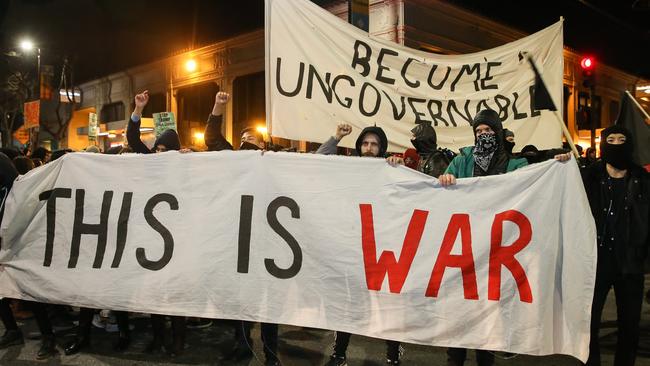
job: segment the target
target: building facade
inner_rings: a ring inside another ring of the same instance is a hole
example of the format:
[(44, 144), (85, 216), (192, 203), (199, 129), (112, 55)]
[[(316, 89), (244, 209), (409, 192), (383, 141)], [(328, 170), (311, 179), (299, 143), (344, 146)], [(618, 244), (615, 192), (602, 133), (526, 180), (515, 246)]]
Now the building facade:
[[(81, 149), (87, 146), (88, 113), (97, 113), (102, 130), (99, 142), (103, 148), (123, 143), (125, 127), (133, 107), (134, 95), (144, 90), (149, 90), (150, 102), (144, 113), (143, 139), (151, 141), (151, 113), (166, 111), (175, 113), (182, 145), (203, 148), (202, 133), (217, 91), (228, 91), (232, 97), (225, 114), (224, 135), (228, 140), (237, 144), (239, 133), (245, 126), (265, 126), (264, 65), (264, 30), (259, 30), (194, 50), (179, 53), (164, 59), (81, 84), (82, 100), (69, 128), (67, 147)], [(526, 34), (479, 15), (441, 1), (433, 0), (371, 0), (370, 17), (370, 34), (416, 49), (443, 54), (458, 54), (474, 52), (495, 47), (526, 36)], [(580, 63), (582, 56), (565, 46), (564, 55), (564, 119), (575, 141), (585, 147), (589, 145), (591, 129), (586, 111), (590, 111), (597, 130), (610, 125), (618, 113), (621, 95), (624, 90), (636, 92), (640, 102), (648, 107), (647, 98), (641, 88), (650, 82), (612, 67), (600, 64), (596, 71), (597, 81), (593, 90), (584, 86)], [(346, 0), (329, 3), (327, 9), (340, 18), (347, 19), (348, 4)], [(306, 141), (273, 141), (302, 151), (311, 150)]]

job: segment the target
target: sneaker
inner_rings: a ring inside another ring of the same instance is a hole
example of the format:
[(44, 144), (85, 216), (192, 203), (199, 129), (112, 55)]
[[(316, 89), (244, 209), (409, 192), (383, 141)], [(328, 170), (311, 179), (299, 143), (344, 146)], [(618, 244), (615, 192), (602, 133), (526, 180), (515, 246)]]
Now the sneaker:
[(0, 350), (11, 346), (24, 344), (24, 340), (22, 334), (19, 330), (6, 330), (4, 334), (0, 339)]
[(43, 335), (41, 345), (36, 358), (40, 360), (46, 359), (56, 355), (59, 353), (56, 348), (56, 343), (55, 339), (53, 335)]
[(107, 326), (106, 325), (103, 320), (99, 314), (94, 314), (92, 321), (92, 325), (97, 328), (103, 329)]
[(395, 365), (396, 366), (400, 365), (400, 361), (398, 360), (393, 360), (387, 359), (386, 362), (386, 364), (391, 366)]
[(347, 360), (345, 356), (343, 356), (331, 355), (329, 361), (323, 366), (347, 366)]
[(210, 327), (213, 323), (212, 320), (208, 319), (198, 318), (189, 318), (187, 322), (186, 327), (189, 329), (201, 329)]

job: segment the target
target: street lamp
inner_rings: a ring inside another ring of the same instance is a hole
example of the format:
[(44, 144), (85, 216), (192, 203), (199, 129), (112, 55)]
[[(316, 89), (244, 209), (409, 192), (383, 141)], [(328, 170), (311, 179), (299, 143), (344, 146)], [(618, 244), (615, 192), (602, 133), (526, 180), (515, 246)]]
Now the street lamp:
[[(35, 48), (37, 52), (37, 61), (36, 96), (36, 100), (40, 100), (41, 78), (40, 66), (41, 62), (41, 52), (40, 47), (36, 47), (33, 41), (25, 39), (20, 42), (20, 47), (25, 53), (31, 53)], [(36, 145), (34, 142), (39, 140), (35, 135), (37, 126), (36, 128), (30, 128), (29, 133), (30, 137), (29, 142), (32, 147)], [(39, 126), (40, 124), (40, 111), (39, 112)], [(39, 111), (40, 109), (40, 104), (39, 106)]]
[(34, 42), (28, 39), (25, 39), (20, 42), (20, 47), (23, 51), (28, 52), (32, 52), (35, 48), (37, 52), (37, 91), (38, 91), (36, 99), (40, 99), (40, 93), (41, 79), (40, 70), (41, 56), (41, 52), (40, 48), (35, 46)]

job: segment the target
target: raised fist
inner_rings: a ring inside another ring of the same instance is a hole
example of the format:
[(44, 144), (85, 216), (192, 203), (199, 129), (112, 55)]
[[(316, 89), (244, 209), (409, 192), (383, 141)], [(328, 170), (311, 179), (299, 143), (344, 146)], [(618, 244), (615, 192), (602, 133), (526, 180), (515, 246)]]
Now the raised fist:
[(147, 104), (149, 100), (149, 95), (148, 90), (146, 90), (141, 93), (136, 95), (135, 98), (135, 105), (136, 109), (143, 109)]
[(348, 124), (339, 124), (336, 129), (335, 138), (340, 141), (342, 138), (348, 135), (352, 132), (352, 127)]

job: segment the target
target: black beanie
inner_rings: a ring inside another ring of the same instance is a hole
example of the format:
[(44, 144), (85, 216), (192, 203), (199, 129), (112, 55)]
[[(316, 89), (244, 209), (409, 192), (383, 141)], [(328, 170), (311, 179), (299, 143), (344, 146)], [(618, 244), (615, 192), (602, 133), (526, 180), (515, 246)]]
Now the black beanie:
[(491, 109), (485, 109), (478, 112), (475, 116), (472, 123), (473, 134), (476, 140), (476, 129), (480, 124), (484, 124), (489, 126), (495, 133), (499, 142), (499, 145), (502, 145), (502, 141), (505, 139), (503, 135), (503, 127), (501, 119), (499, 117), (497, 112)]

